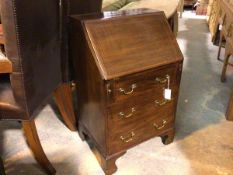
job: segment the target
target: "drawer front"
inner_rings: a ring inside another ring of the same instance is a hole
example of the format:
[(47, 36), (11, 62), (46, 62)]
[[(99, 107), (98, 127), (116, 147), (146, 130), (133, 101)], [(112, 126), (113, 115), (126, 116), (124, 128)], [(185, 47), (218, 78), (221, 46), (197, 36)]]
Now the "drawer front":
[(178, 64), (170, 66), (169, 66), (156, 70), (152, 70), (136, 74), (118, 79), (115, 83), (114, 88), (114, 102), (116, 103), (120, 102), (124, 100), (131, 99), (135, 97), (143, 96), (147, 96), (147, 94), (154, 94), (158, 93), (158, 91), (168, 86), (168, 79), (170, 80), (169, 85), (171, 86), (178, 83), (178, 78), (180, 77), (177, 77)]
[(165, 114), (173, 115), (174, 112), (176, 108), (178, 93), (178, 87), (172, 87), (172, 96), (171, 100), (165, 100), (163, 96), (163, 89), (159, 90), (162, 91), (157, 94), (149, 94), (148, 97), (134, 98), (134, 100), (132, 100), (124, 101), (124, 103), (115, 105), (109, 108), (108, 117), (108, 122), (111, 127), (115, 129), (125, 127), (130, 130), (134, 125), (134, 124), (143, 120), (149, 116), (155, 117), (154, 116), (156, 113), (158, 117), (159, 116), (163, 116)]
[(109, 154), (113, 154), (130, 148), (140, 143), (153, 137), (162, 135), (163, 134), (170, 129), (174, 127), (174, 116), (170, 115), (165, 115), (161, 117), (159, 117), (155, 113), (153, 117), (147, 117), (143, 120), (139, 122), (132, 124), (130, 130), (128, 127), (124, 127), (118, 128), (120, 127), (115, 127), (109, 128), (108, 139), (108, 152)]

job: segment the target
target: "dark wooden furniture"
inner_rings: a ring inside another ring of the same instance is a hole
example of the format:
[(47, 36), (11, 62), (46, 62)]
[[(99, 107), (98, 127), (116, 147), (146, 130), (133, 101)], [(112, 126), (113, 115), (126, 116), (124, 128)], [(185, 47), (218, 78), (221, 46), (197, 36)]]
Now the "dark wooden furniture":
[[(83, 140), (87, 139), (95, 145), (92, 149), (97, 157), (101, 166), (106, 174), (113, 174), (117, 169), (115, 163), (116, 159), (123, 155), (128, 149), (144, 141), (157, 136), (161, 137), (164, 144), (172, 143), (174, 136), (174, 125), (179, 86), (181, 75), (183, 58), (174, 35), (171, 30), (163, 12), (153, 12), (140, 9), (127, 11), (109, 12), (101, 14), (97, 14), (81, 16), (72, 16), (71, 22), (72, 26), (71, 52), (75, 67), (77, 84), (79, 85), (77, 89), (79, 135)], [(168, 85), (172, 90), (172, 96), (171, 100), (164, 98), (164, 90)]]
[[(2, 54), (0, 58), (0, 120), (12, 120), (21, 121), (27, 142), (33, 153), (37, 161), (47, 174), (55, 174), (55, 170), (47, 158), (42, 148), (37, 132), (34, 120), (34, 118), (40, 109), (53, 92), (65, 122), (70, 129), (75, 129), (75, 123), (71, 120), (74, 116), (74, 112), (70, 104), (69, 91), (66, 90), (66, 86), (61, 84), (61, 57), (60, 52), (59, 21), (59, 2), (43, 0), (35, 3), (27, 0), (24, 0), (20, 2), (9, 0), (0, 0), (2, 26), (4, 30), (1, 30), (0, 35), (3, 39), (1, 43), (5, 45), (7, 58)], [(0, 175), (5, 174), (2, 160), (0, 160)], [(31, 10), (27, 11), (23, 10), (26, 5)], [(43, 22), (43, 27), (39, 26), (38, 21)]]
[(70, 130), (75, 131), (77, 130), (76, 125), (76, 119), (74, 113), (73, 102), (73, 98), (72, 93), (76, 86), (74, 82), (73, 67), (72, 61), (69, 56), (69, 43), (68, 45), (69, 37), (68, 32), (69, 24), (69, 20), (68, 16), (74, 14), (81, 14), (95, 12), (100, 12), (101, 10), (102, 4), (102, 0), (84, 0), (86, 1), (80, 0), (60, 0), (59, 10), (60, 22), (60, 31), (59, 31), (61, 38), (60, 46), (61, 50), (62, 72), (62, 80), (63, 84), (54, 92), (54, 96), (57, 104), (62, 114), (63, 118), (63, 119)]
[(0, 74), (3, 73), (11, 73), (12, 71), (12, 65), (8, 58), (7, 58), (2, 55), (0, 57)]

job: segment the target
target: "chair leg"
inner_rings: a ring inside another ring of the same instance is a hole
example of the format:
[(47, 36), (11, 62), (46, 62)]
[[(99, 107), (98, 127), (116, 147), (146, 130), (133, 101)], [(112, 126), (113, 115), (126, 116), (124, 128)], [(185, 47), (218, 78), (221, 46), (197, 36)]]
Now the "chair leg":
[(0, 158), (0, 175), (5, 175), (5, 171), (3, 162), (1, 156)]
[(228, 53), (225, 57), (223, 66), (221, 78), (221, 82), (225, 82), (226, 78), (226, 71), (228, 63), (230, 56)]
[(63, 83), (62, 85), (55, 90), (54, 95), (56, 103), (61, 113), (63, 119), (68, 128), (72, 131), (76, 131), (77, 129), (76, 124), (76, 120), (74, 112), (73, 102), (72, 97), (72, 90), (71, 83)]
[(39, 139), (36, 128), (34, 120), (30, 121), (23, 121), (22, 124), (26, 139), (31, 150), (34, 155), (35, 158), (39, 164), (48, 175), (52, 175), (56, 174), (56, 171), (48, 159), (44, 152)]
[(223, 38), (222, 31), (220, 35), (219, 47), (218, 51), (217, 60), (220, 60), (220, 57), (222, 45)]

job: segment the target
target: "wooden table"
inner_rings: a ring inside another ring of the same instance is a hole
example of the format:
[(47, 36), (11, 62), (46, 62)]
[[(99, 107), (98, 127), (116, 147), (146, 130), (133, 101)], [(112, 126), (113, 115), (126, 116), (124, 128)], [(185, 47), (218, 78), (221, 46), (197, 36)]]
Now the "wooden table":
[(5, 44), (4, 36), (3, 35), (3, 31), (2, 24), (0, 24), (0, 44)]
[(12, 71), (12, 65), (9, 59), (8, 59), (3, 55), (0, 53), (0, 74), (3, 73), (11, 73)]
[[(11, 73), (12, 71), (12, 65), (9, 59), (1, 52), (0, 53), (0, 73)], [(0, 24), (0, 45), (4, 45), (5, 43), (3, 32), (2, 24)]]

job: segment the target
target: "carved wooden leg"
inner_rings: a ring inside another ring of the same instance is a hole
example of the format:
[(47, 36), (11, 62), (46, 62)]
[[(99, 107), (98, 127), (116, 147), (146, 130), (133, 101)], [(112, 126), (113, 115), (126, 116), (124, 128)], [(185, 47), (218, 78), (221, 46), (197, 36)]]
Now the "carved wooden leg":
[(220, 36), (219, 47), (218, 51), (217, 60), (220, 60), (221, 49), (222, 47), (223, 35), (221, 31)]
[(100, 165), (105, 173), (105, 175), (111, 175), (117, 171), (117, 167), (115, 163), (118, 158), (122, 156), (126, 153), (126, 151), (124, 152), (119, 153), (108, 157), (107, 158), (103, 157), (103, 156), (97, 149), (93, 148), (92, 149), (92, 150), (94, 153)]
[(228, 107), (226, 113), (226, 119), (230, 121), (233, 121), (233, 89), (232, 92), (228, 105)]
[(22, 122), (23, 128), (25, 135), (26, 138), (29, 146), (31, 150), (34, 155), (35, 158), (40, 165), (43, 169), (48, 175), (53, 175), (57, 172), (56, 171), (50, 162), (47, 158), (44, 152), (39, 139), (36, 128), (34, 120), (30, 121), (24, 121)]
[(71, 83), (63, 83), (62, 85), (55, 90), (54, 95), (56, 103), (61, 113), (63, 119), (68, 128), (72, 131), (76, 131), (77, 129), (76, 124), (76, 120), (74, 112), (73, 102), (72, 97), (72, 90)]
[(3, 162), (1, 156), (0, 158), (0, 175), (5, 175), (5, 171)]
[(221, 82), (225, 82), (226, 80), (226, 71), (228, 63), (230, 56), (228, 53), (225, 57), (223, 66), (221, 78)]
[(84, 126), (81, 125), (83, 124), (79, 124), (78, 131), (79, 129), (79, 134), (82, 140), (87, 140), (88, 144), (92, 151), (95, 155), (101, 167), (105, 173), (105, 175), (111, 175), (117, 171), (117, 167), (115, 163), (118, 158), (122, 156), (126, 153), (126, 151), (122, 152), (109, 156), (101, 154), (101, 153), (95, 146), (95, 145), (90, 136), (90, 133), (88, 133), (88, 129), (87, 131)]
[(175, 129), (172, 129), (170, 130), (166, 133), (165, 133), (162, 135), (161, 136), (162, 141), (164, 145), (167, 145), (173, 142), (175, 134)]

